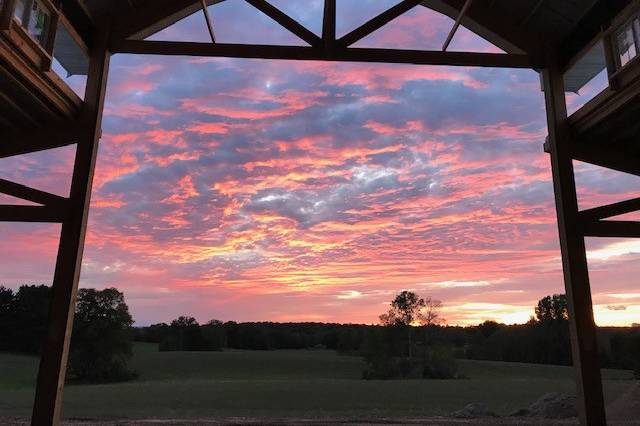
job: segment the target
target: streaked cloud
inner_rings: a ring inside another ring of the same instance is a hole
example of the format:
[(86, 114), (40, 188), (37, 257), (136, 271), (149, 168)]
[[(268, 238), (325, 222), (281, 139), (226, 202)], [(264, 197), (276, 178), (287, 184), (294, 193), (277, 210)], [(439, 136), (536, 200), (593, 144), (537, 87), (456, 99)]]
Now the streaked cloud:
[[(81, 286), (115, 286), (124, 290), (135, 318), (141, 323), (165, 321), (187, 312), (201, 319), (248, 320), (376, 322), (396, 292), (409, 288), (444, 302), (443, 315), (449, 324), (471, 324), (490, 319), (510, 323), (527, 321), (538, 298), (563, 290), (549, 159), (541, 148), (546, 132), (543, 100), (535, 71), (368, 64), (270, 61), (197, 58), (114, 56), (112, 66), (81, 281)], [(588, 240), (597, 320), (605, 325), (637, 322), (635, 270), (640, 246), (633, 241)], [(0, 282), (14, 287), (26, 282), (51, 282), (60, 228), (55, 226), (0, 224), (0, 236), (12, 244), (0, 244)], [(1, 176), (61, 194), (68, 194), (73, 148), (0, 161)], [(420, 10), (362, 43), (428, 47), (442, 42), (451, 20)], [(638, 181), (577, 163), (581, 208), (634, 197)], [(233, 18), (251, 18), (250, 9), (235, 9), (229, 3), (214, 12), (223, 17), (220, 32), (226, 41), (258, 37), (270, 42), (291, 42), (290, 35), (276, 32), (260, 17), (251, 35), (230, 24)], [(207, 40), (199, 15), (186, 20), (154, 38)], [(452, 49), (497, 51), (464, 29)], [(366, 20), (360, 0), (345, 8), (347, 20), (339, 25), (345, 32)], [(308, 10), (323, 6), (317, 1), (304, 8), (286, 5), (311, 27), (318, 24)], [(383, 10), (381, 2), (365, 1)]]

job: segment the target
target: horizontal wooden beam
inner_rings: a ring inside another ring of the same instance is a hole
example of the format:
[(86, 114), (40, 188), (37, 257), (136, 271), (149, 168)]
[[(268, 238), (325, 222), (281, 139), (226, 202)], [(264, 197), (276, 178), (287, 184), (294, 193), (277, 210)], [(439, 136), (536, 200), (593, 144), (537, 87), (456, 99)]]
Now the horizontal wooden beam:
[(640, 176), (640, 159), (636, 156), (628, 155), (624, 152), (608, 148), (606, 144), (598, 146), (592, 143), (586, 144), (582, 144), (574, 142), (572, 148), (573, 159), (606, 168), (638, 176)]
[(0, 222), (20, 222), (43, 223), (61, 223), (67, 218), (69, 210), (66, 204), (64, 207), (60, 206), (34, 206), (12, 205), (0, 205)]
[(76, 143), (78, 139), (80, 131), (76, 123), (70, 123), (66, 126), (56, 126), (30, 131), (15, 131), (4, 133), (0, 133), (0, 158), (4, 158), (19, 155), (50, 149), (66, 146)]
[(0, 179), (0, 193), (1, 193), (40, 204), (51, 206), (63, 206), (68, 200), (67, 198), (32, 188), (27, 186), (3, 179)]
[(371, 34), (384, 26), (393, 20), (420, 4), (423, 0), (403, 0), (403, 1), (383, 12), (337, 40), (337, 45), (340, 47), (345, 48), (353, 44)]
[(640, 210), (640, 198), (633, 199), (612, 204), (581, 211), (580, 215), (584, 221), (591, 221), (604, 219), (638, 211)]
[(322, 43), (322, 41), (319, 37), (289, 16), (265, 0), (244, 0), (248, 3), (272, 19), (284, 28), (310, 45), (318, 48)]
[[(638, 176), (640, 176), (640, 162), (636, 155), (627, 155), (623, 152), (610, 149), (606, 146), (598, 145), (591, 143), (579, 143), (574, 140), (572, 143), (571, 154), (573, 159), (605, 168)], [(547, 138), (543, 146), (546, 153), (550, 153), (550, 145)]]
[(640, 238), (640, 222), (630, 221), (583, 221), (581, 226), (584, 237), (601, 237), (624, 238)]
[(123, 40), (115, 43), (110, 47), (113, 53), (215, 57), (252, 58), (294, 60), (306, 60), (413, 64), (508, 68), (539, 68), (542, 64), (533, 61), (528, 55), (510, 54), (430, 51), (389, 49), (359, 48), (338, 49), (331, 51), (309, 47), (261, 45), (222, 44), (188, 42)]

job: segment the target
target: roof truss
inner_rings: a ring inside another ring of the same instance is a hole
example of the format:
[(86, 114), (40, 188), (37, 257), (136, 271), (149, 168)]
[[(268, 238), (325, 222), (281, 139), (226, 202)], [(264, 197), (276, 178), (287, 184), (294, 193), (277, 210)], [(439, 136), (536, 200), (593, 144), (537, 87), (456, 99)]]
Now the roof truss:
[[(310, 46), (281, 46), (216, 43), (211, 29), (212, 43), (156, 41), (147, 41), (139, 40), (141, 36), (147, 35), (179, 17), (183, 17), (201, 8), (206, 10), (205, 5), (217, 3), (222, 0), (212, 1), (177, 0), (166, 5), (161, 12), (157, 4), (154, 17), (145, 23), (138, 22), (137, 27), (123, 24), (129, 31), (116, 30), (112, 38), (111, 49), (113, 53), (124, 53), (191, 56), (278, 59), (399, 63), (413, 64), (494, 67), (521, 68), (539, 68), (542, 64), (523, 52), (503, 54), (390, 49), (355, 48), (351, 46), (420, 4), (424, 4), (424, 0), (404, 0), (366, 22), (359, 27), (336, 40), (335, 26), (336, 18), (336, 0), (325, 0), (322, 37), (318, 36), (266, 0), (244, 0), (249, 4), (271, 18), (282, 27), (295, 35)], [(458, 26), (466, 17), (466, 13), (460, 12), (457, 21)], [(464, 12), (471, 12), (470, 4), (467, 0)], [(127, 21), (140, 21), (134, 13)], [(151, 12), (146, 10), (138, 12), (145, 16)], [(150, 27), (142, 27), (153, 21), (157, 22)], [(211, 21), (207, 20), (208, 27), (212, 28)], [(160, 15), (165, 17), (158, 22)]]

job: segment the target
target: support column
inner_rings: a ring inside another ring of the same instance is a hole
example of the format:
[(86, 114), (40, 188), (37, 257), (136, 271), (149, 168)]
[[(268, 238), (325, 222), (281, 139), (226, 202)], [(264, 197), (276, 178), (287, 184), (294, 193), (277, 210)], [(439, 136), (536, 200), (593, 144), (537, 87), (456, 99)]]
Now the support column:
[(568, 301), (572, 354), (577, 386), (577, 397), (580, 421), (582, 425), (604, 426), (606, 422), (601, 376), (598, 358), (598, 348), (592, 303), (584, 236), (581, 231), (574, 173), (570, 146), (571, 140), (568, 124), (563, 75), (556, 62), (552, 61), (542, 72), (545, 94), (551, 161), (566, 294)]
[(78, 121), (79, 133), (69, 200), (70, 214), (63, 222), (53, 283), (47, 336), (43, 348), (38, 375), (36, 392), (31, 424), (39, 426), (60, 424), (63, 392), (75, 306), (75, 302), (81, 266), (95, 165), (101, 133), (101, 123), (109, 65), (110, 53), (107, 48), (108, 35), (106, 31), (96, 34), (94, 46), (91, 52), (89, 71), (83, 107)]

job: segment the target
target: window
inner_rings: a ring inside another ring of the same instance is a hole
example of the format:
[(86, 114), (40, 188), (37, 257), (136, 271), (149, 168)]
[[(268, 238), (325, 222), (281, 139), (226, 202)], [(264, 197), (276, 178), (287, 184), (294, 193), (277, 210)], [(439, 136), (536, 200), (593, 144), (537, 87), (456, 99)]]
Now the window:
[(640, 23), (639, 18), (635, 18), (630, 22), (624, 25), (615, 37), (617, 47), (620, 64), (620, 66), (624, 66), (638, 55), (638, 51), (640, 48)]
[[(16, 0), (13, 12), (13, 19), (19, 25), (39, 44), (45, 48), (49, 35), (51, 23), (52, 11), (43, 0)], [(0, 8), (5, 1), (0, 0)]]
[(39, 0), (34, 0), (31, 6), (31, 9), (28, 18), (28, 23), (26, 26), (27, 32), (43, 46), (45, 45), (48, 37), (49, 24), (51, 19), (51, 12), (47, 9), (44, 6)]
[(16, 0), (16, 2), (14, 12), (14, 17), (19, 24), (22, 25), (25, 12), (25, 7), (24, 0)]

